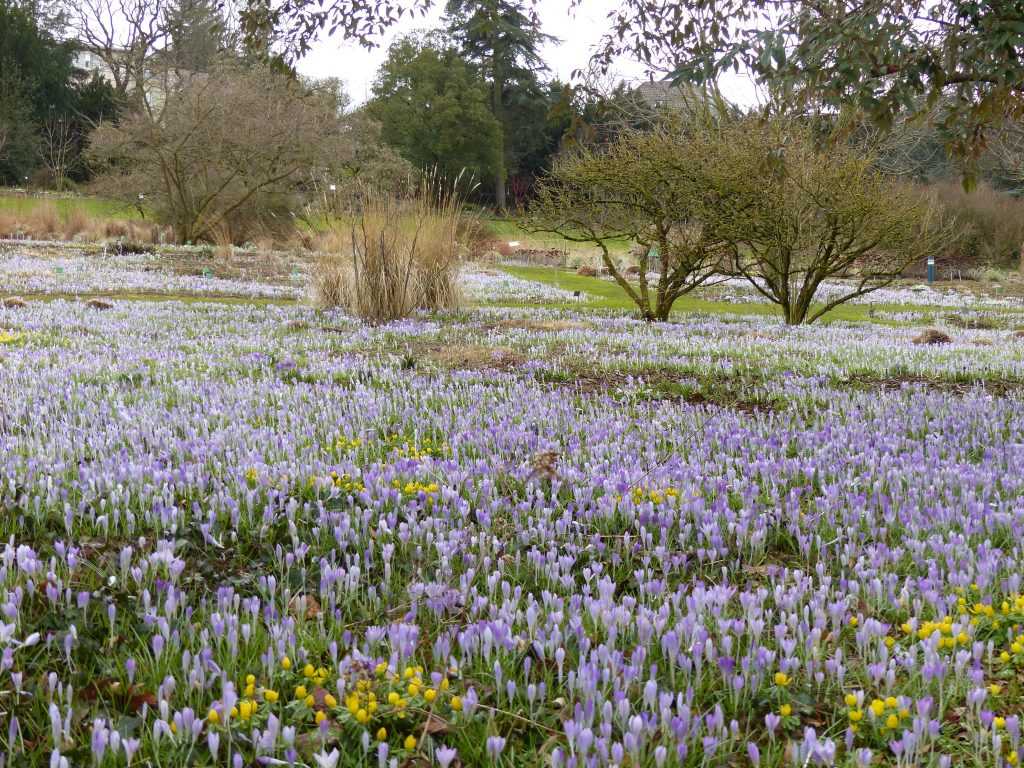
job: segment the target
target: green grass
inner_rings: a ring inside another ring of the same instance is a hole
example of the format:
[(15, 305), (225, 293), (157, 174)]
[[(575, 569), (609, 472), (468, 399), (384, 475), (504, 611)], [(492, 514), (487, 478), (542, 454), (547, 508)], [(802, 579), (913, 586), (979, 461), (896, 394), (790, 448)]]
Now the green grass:
[[(550, 233), (534, 233), (526, 230), (518, 220), (481, 217), (480, 222), (494, 239), (519, 241), (524, 248), (543, 250), (560, 249), (577, 253), (585, 251), (592, 252), (596, 257), (599, 253), (598, 248), (592, 244), (573, 242)], [(627, 253), (632, 244), (630, 240), (623, 237), (609, 241), (609, 249), (615, 256)]]
[(93, 197), (50, 198), (0, 194), (0, 213), (11, 213), (15, 215), (26, 215), (42, 205), (52, 203), (61, 217), (66, 218), (74, 211), (81, 211), (91, 218), (106, 219), (136, 219), (141, 218), (140, 212), (135, 208), (118, 201)]
[[(581, 276), (570, 270), (547, 267), (531, 267), (502, 265), (502, 269), (516, 277), (547, 284), (568, 291), (580, 291), (590, 298), (584, 308), (634, 311), (637, 307), (616, 282), (607, 279)], [(736, 303), (703, 299), (691, 295), (682, 297), (675, 302), (672, 312), (675, 317), (695, 313), (716, 314), (751, 315), (782, 317), (777, 305), (756, 302)], [(887, 325), (907, 325), (899, 322), (872, 317), (872, 311), (881, 312), (921, 311), (922, 307), (908, 305), (879, 303), (870, 305), (862, 304), (843, 304), (830, 311), (817, 322), (825, 324), (836, 321), (859, 322), (871, 322)], [(935, 312), (948, 311), (956, 308), (933, 307)]]

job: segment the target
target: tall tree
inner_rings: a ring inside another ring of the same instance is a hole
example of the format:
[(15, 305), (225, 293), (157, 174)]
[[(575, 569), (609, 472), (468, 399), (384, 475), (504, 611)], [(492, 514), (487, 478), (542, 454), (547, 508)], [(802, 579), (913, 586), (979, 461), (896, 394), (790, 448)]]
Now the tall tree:
[(169, 6), (167, 13), (167, 23), (169, 42), (166, 56), (168, 65), (180, 70), (207, 72), (224, 53), (234, 48), (230, 26), (222, 5), (214, 0), (177, 0)]
[(505, 210), (508, 154), (508, 133), (510, 118), (508, 111), (509, 86), (517, 82), (536, 83), (536, 72), (547, 70), (539, 53), (540, 46), (554, 38), (543, 33), (537, 15), (525, 0), (449, 0), (446, 7), (446, 17), (450, 33), (460, 45), (464, 55), (481, 68), (490, 84), (490, 109), (500, 128), (496, 137), (494, 179), (495, 203), (499, 210)]
[(146, 92), (154, 78), (154, 57), (165, 49), (169, 39), (168, 16), (168, 0), (64, 0), (70, 31), (74, 33), (80, 43), (101, 59), (114, 87), (122, 101), (133, 109), (142, 110), (147, 108)]
[(3, 134), (3, 148), (0, 152), (0, 181), (21, 182), (39, 163), (38, 130), (48, 120), (62, 118), (74, 110), (76, 99), (72, 64), (73, 50), (71, 44), (58, 41), (51, 31), (39, 25), (32, 7), (13, 0), (0, 0), (0, 130)]
[(452, 178), (466, 170), (477, 179), (492, 175), (497, 163), (495, 152), (500, 128), (489, 110), (487, 85), (474, 69), (449, 45), (437, 38), (426, 40), (406, 37), (392, 46), (373, 86), (373, 98), (366, 108), (367, 114), (380, 125), (382, 138), (412, 164), (422, 169), (435, 169)]
[[(1024, 118), (1024, 4), (1018, 0), (684, 0), (620, 0), (608, 15), (609, 31), (595, 58), (607, 66), (623, 53), (646, 63), (651, 71), (671, 75), (675, 80), (709, 84), (728, 71), (745, 68), (789, 104), (855, 105), (865, 110), (877, 126), (890, 128), (898, 114), (915, 114), (945, 100), (940, 120), (947, 133), (949, 149), (962, 161), (970, 182), (975, 162), (1006, 119)], [(306, 50), (318, 34), (338, 32), (371, 46), (376, 35), (405, 16), (426, 13), (437, 0), (283, 0), (273, 3), (253, 0), (244, 17), (247, 31), (278, 29), (282, 42), (294, 52)], [(580, 6), (584, 0), (566, 0), (566, 6)]]

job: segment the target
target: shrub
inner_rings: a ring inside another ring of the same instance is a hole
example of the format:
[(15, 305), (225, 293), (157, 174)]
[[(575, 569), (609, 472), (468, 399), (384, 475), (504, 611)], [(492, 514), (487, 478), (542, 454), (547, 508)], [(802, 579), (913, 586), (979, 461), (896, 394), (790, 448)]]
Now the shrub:
[(460, 246), (458, 237), (463, 210), (461, 197), (444, 189), (436, 180), (426, 180), (415, 197), (402, 198), (388, 192), (367, 191), (348, 226), (337, 224), (323, 243), (330, 248), (319, 257), (314, 270), (314, 294), (320, 306), (340, 306), (369, 322), (378, 323), (406, 317), (417, 309), (436, 310), (453, 309), (459, 305), (457, 278)]
[[(709, 113), (684, 117), (650, 131), (628, 131), (607, 147), (595, 150), (585, 148), (561, 157), (540, 184), (526, 225), (530, 230), (555, 233), (567, 240), (594, 244), (600, 249), (603, 266), (639, 308), (644, 320), (666, 320), (676, 299), (711, 280), (720, 269), (724, 244), (713, 229), (705, 226), (703, 202), (707, 189), (703, 167), (710, 146), (719, 141), (716, 120)], [(640, 271), (635, 280), (628, 279), (611, 254), (612, 244), (625, 239), (640, 245), (635, 254)], [(649, 286), (648, 273), (653, 270), (660, 276)]]
[(962, 236), (944, 249), (949, 256), (958, 256), (987, 265), (1004, 267), (1017, 264), (1024, 250), (1024, 199), (1016, 198), (994, 189), (986, 184), (981, 184), (970, 192), (966, 192), (961, 184), (951, 181), (931, 185), (928, 189), (936, 194), (944, 218), (957, 220), (962, 230)]
[[(821, 145), (810, 126), (797, 121), (780, 119), (768, 122), (744, 121), (731, 128), (723, 140), (710, 146), (704, 224), (729, 244), (733, 259), (731, 271), (748, 279), (754, 288), (781, 309), (786, 324), (812, 323), (836, 306), (890, 284), (913, 262), (920, 260), (953, 235), (952, 223), (940, 224), (936, 206), (913, 189), (888, 178), (876, 169), (874, 156), (840, 141)], [(814, 301), (823, 282), (846, 277), (849, 281), (815, 308)]]
[(576, 270), (576, 274), (580, 276), (589, 277), (598, 277), (598, 270), (591, 266), (586, 265), (582, 265)]
[(217, 231), (227, 231), (236, 245), (253, 235), (280, 230), (287, 235), (293, 227), (292, 211), (299, 207), (297, 198), (313, 169), (334, 167), (351, 154), (351, 141), (340, 113), (340, 95), (317, 89), (265, 67), (243, 68), (225, 64), (207, 76), (192, 78), (170, 93), (158, 113), (141, 112), (124, 117), (117, 124), (103, 123), (92, 133), (89, 158), (103, 171), (96, 186), (134, 204), (142, 193), (160, 223), (170, 224), (180, 242), (212, 242)]

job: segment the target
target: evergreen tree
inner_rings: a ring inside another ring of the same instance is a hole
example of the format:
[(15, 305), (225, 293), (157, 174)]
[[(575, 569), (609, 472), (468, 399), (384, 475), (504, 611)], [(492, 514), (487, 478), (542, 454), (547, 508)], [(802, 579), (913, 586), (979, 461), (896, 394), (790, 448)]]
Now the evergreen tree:
[(507, 206), (506, 191), (510, 128), (510, 87), (518, 83), (536, 84), (536, 73), (546, 70), (539, 51), (542, 45), (553, 38), (541, 32), (539, 19), (524, 0), (448, 0), (446, 17), (450, 33), (460, 46), (464, 56), (479, 67), (489, 82), (489, 107), (499, 127), (496, 137), (494, 179), (495, 204), (500, 211)]
[(392, 46), (373, 87), (373, 98), (366, 108), (367, 115), (381, 125), (381, 137), (406, 160), (422, 169), (436, 169), (452, 179), (464, 171), (479, 179), (493, 174), (497, 164), (495, 149), (500, 129), (489, 109), (487, 85), (475, 70), (462, 59), (457, 51), (439, 40), (422, 40), (410, 37), (398, 41)]
[(179, 0), (168, 10), (167, 19), (169, 34), (168, 65), (178, 69), (199, 72), (206, 72), (229, 47), (227, 24), (218, 4), (212, 0)]

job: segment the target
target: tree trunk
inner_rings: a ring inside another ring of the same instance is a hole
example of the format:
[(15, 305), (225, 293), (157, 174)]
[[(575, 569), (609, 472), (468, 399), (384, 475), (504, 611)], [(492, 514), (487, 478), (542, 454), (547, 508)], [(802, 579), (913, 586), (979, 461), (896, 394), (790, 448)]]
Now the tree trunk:
[(507, 206), (506, 195), (505, 139), (505, 127), (503, 119), (503, 78), (500, 71), (500, 66), (496, 53), (492, 58), (492, 112), (498, 125), (497, 142), (495, 157), (495, 202), (498, 212), (504, 212)]

